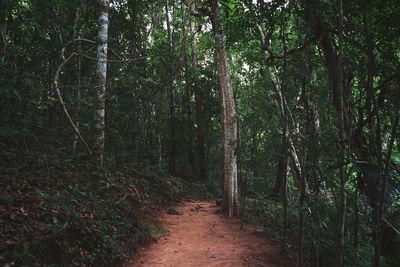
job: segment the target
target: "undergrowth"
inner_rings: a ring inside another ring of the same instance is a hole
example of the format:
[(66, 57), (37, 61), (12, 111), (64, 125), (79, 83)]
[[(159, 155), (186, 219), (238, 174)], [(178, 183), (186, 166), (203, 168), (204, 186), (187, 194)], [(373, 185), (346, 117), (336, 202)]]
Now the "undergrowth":
[[(299, 245), (299, 200), (299, 194), (290, 194), (287, 201), (287, 222), (284, 221), (284, 208), (281, 199), (274, 198), (257, 191), (258, 186), (253, 184), (249, 186), (252, 193), (246, 198), (245, 220), (263, 227), (264, 231), (282, 245), (290, 258), (296, 261)], [(305, 200), (304, 206), (303, 247), (304, 258), (306, 266), (335, 266), (335, 252), (337, 236), (335, 232), (337, 216), (337, 206), (334, 197), (322, 199), (322, 196), (314, 195), (309, 195)], [(371, 226), (372, 208), (367, 205), (367, 199), (353, 191), (348, 189), (348, 200), (346, 222), (346, 239), (344, 261), (346, 266), (372, 266), (371, 257), (374, 253), (371, 246), (373, 231)], [(398, 227), (399, 217), (399, 206), (391, 207), (396, 210), (386, 218), (394, 225)], [(400, 257), (386, 257), (381, 266), (400, 266)], [(395, 244), (383, 244), (387, 246), (386, 251), (399, 249)], [(386, 229), (386, 234), (391, 234), (390, 229)]]
[(161, 175), (154, 169), (133, 164), (122, 163), (106, 168), (98, 169), (87, 161), (60, 160), (58, 157), (35, 154), (18, 162), (2, 157), (0, 164), (2, 171), (0, 183), (0, 222), (2, 226), (0, 232), (0, 265), (5, 266), (107, 266), (120, 264), (130, 256), (138, 246), (158, 236), (161, 230), (148, 218), (152, 210), (191, 194), (195, 197), (205, 196), (209, 188), (172, 176)]

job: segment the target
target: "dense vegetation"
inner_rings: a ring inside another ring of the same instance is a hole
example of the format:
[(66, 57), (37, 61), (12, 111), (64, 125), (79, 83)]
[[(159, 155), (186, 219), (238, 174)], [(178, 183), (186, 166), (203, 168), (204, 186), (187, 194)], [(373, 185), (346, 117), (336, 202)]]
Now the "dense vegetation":
[[(399, 137), (400, 95), (400, 7), (395, 0), (351, 1), (333, 0), (276, 1), (216, 0), (95, 1), (61, 0), (1, 0), (0, 5), (0, 225), (0, 264), (18, 265), (53, 264), (99, 266), (119, 262), (127, 258), (137, 244), (151, 238), (155, 226), (145, 220), (146, 209), (188, 194), (207, 197), (229, 190), (226, 171), (238, 170), (239, 211), (227, 210), (261, 225), (283, 243), (283, 247), (299, 266), (400, 266), (400, 141)], [(227, 105), (225, 87), (233, 89), (233, 106)], [(227, 152), (230, 146), (236, 147), (230, 156), (236, 163), (227, 169)], [(106, 32), (99, 12), (108, 16), (110, 26)], [(224, 75), (224, 54), (228, 56), (229, 67)], [(229, 126), (229, 115), (233, 116), (233, 124)]]

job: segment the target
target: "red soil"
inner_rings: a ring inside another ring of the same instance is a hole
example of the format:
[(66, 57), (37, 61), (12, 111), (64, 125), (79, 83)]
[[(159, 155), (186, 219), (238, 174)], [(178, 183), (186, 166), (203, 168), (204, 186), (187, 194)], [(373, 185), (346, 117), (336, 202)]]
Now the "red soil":
[(155, 243), (140, 250), (138, 256), (134, 258), (128, 266), (131, 267), (141, 266), (145, 267), (160, 266), (183, 267), (200, 266), (198, 267), (219, 266), (292, 266), (291, 262), (284, 256), (280, 254), (280, 250), (277, 245), (265, 238), (261, 231), (253, 226), (245, 225), (243, 230), (240, 229), (240, 222), (238, 219), (226, 218), (218, 213), (218, 209), (213, 203), (207, 202), (195, 202), (189, 201), (176, 206), (178, 210), (183, 212), (183, 215), (170, 215), (165, 212), (161, 214), (160, 219), (161, 226), (169, 233), (166, 236), (162, 237)]

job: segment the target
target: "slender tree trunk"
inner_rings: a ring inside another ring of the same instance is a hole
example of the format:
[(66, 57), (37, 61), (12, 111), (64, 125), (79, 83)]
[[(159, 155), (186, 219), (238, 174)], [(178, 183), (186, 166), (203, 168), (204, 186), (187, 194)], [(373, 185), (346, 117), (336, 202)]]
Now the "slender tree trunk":
[(281, 155), (279, 160), (278, 162), (277, 171), (274, 189), (273, 190), (274, 195), (279, 195), (283, 194), (284, 191), (285, 181), (287, 179), (288, 165), (288, 131), (287, 127), (282, 127), (282, 132), (283, 130), (281, 141), (280, 155)]
[(337, 100), (338, 98), (339, 116), (339, 128), (340, 150), (340, 154), (339, 158), (341, 166), (340, 169), (340, 202), (339, 209), (338, 232), (337, 248), (336, 259), (336, 266), (338, 267), (343, 266), (344, 240), (345, 221), (346, 209), (346, 184), (345, 167), (342, 163), (345, 161), (346, 151), (346, 144), (345, 140), (346, 136), (345, 131), (344, 103), (343, 80), (343, 5), (342, 0), (338, 0), (339, 16), (338, 30), (339, 32), (339, 48), (338, 61), (338, 82), (337, 80), (338, 88), (338, 92)]
[(0, 63), (4, 63), (5, 56), (6, 50), (6, 42), (7, 22), (7, 18), (13, 3), (12, 2), (14, 1), (0, 1)]
[(317, 105), (314, 97), (311, 97), (311, 104), (307, 92), (307, 83), (312, 87), (314, 87), (316, 79), (315, 71), (309, 71), (307, 65), (310, 61), (310, 51), (306, 48), (304, 51), (304, 60), (300, 70), (302, 74), (301, 81), (301, 88), (300, 99), (303, 103), (304, 110), (306, 119), (306, 139), (305, 145), (309, 152), (307, 153), (308, 157), (307, 161), (311, 162), (311, 165), (306, 174), (310, 176), (310, 181), (312, 181), (312, 186), (315, 198), (317, 197), (320, 191), (321, 185), (320, 169), (319, 165), (320, 144), (320, 129), (319, 114)]
[(282, 178), (282, 192), (283, 214), (283, 224), (284, 228), (283, 237), (283, 249), (285, 249), (287, 241), (288, 218), (288, 194), (287, 196), (288, 190), (288, 173), (289, 169), (288, 162), (288, 138), (289, 134), (288, 132), (288, 128), (284, 126), (283, 129), (283, 143), (282, 145), (284, 150), (281, 152), (285, 153), (283, 155), (283, 159), (282, 174), (281, 172)]
[(289, 167), (286, 163), (286, 174), (284, 178), (283, 185), (282, 204), (283, 202), (283, 225), (284, 229), (283, 234), (283, 245), (282, 249), (285, 250), (286, 250), (286, 246), (288, 237), (288, 232), (289, 222), (288, 209), (289, 205), (288, 198), (288, 179)]
[(304, 265), (304, 218), (305, 216), (304, 211), (305, 203), (306, 189), (305, 176), (306, 178), (305, 171), (305, 165), (302, 169), (303, 172), (301, 176), (304, 178), (300, 180), (300, 192), (299, 205), (300, 203), (299, 212), (299, 218), (298, 239), (298, 265), (296, 266), (303, 267)]
[(193, 138), (194, 132), (192, 110), (192, 103), (191, 99), (193, 95), (193, 89), (191, 85), (191, 71), (189, 58), (190, 54), (187, 52), (188, 46), (188, 36), (187, 25), (188, 27), (190, 36), (189, 37), (190, 39), (192, 35), (191, 32), (192, 19), (189, 14), (188, 25), (187, 24), (187, 18), (186, 13), (184, 7), (186, 1), (182, 0), (180, 2), (182, 25), (182, 36), (183, 34), (182, 43), (182, 53), (184, 56), (184, 69), (185, 91), (185, 98), (186, 118), (186, 129), (185, 133), (187, 137), (187, 159), (190, 166), (190, 170), (191, 174), (196, 173), (196, 169), (193, 150)]
[(162, 154), (162, 124), (160, 116), (161, 116), (160, 114), (157, 121), (158, 129), (157, 137), (158, 151), (158, 167), (160, 171), (162, 168), (162, 159), (163, 161)]
[[(282, 160), (282, 186), (283, 186), (282, 191), (283, 220), (283, 250), (285, 250), (287, 241), (288, 219), (288, 200), (287, 196), (288, 166), (289, 153), (288, 152), (289, 146), (292, 142), (289, 135), (289, 126), (287, 112), (289, 111), (289, 107), (284, 106), (285, 102), (282, 87), (285, 85), (279, 81), (278, 77), (278, 73), (275, 74), (271, 74), (271, 77), (275, 77), (274, 87), (277, 94), (279, 103), (280, 104), (282, 123), (282, 154), (284, 158), (280, 160)], [(284, 50), (283, 67), (283, 74), (285, 77), (286, 73), (287, 60), (286, 55), (287, 51), (285, 31), (285, 20), (283, 15), (281, 23), (281, 39)], [(265, 37), (262, 33), (261, 36), (265, 42)], [(262, 31), (261, 26), (258, 30)], [(271, 70), (274, 68), (270, 68), (270, 72)]]
[(211, 13), (210, 16), (215, 37), (215, 48), (216, 58), (222, 102), (222, 121), (223, 135), (224, 157), (224, 184), (223, 209), (231, 216), (238, 215), (239, 211), (238, 206), (238, 194), (237, 171), (236, 153), (237, 143), (237, 121), (234, 98), (230, 78), (227, 54), (225, 47), (225, 35), (222, 22), (220, 16), (220, 12), (218, 0), (210, 0)]
[[(200, 180), (206, 181), (208, 177), (208, 165), (207, 161), (208, 155), (207, 145), (208, 127), (210, 118), (209, 114), (209, 110), (207, 101), (208, 93), (208, 88), (200, 87), (197, 76), (197, 52), (196, 29), (196, 24), (192, 16), (189, 21), (189, 25), (191, 36), (191, 53), (192, 75), (192, 82), (195, 99), (196, 118), (197, 126), (197, 169), (197, 174)], [(195, 9), (193, 1), (190, 4), (190, 9), (193, 10)]]
[(374, 263), (374, 267), (380, 267), (380, 232), (379, 209), (379, 204), (380, 200), (379, 196), (382, 184), (383, 155), (382, 148), (382, 133), (381, 120), (378, 113), (376, 117), (375, 138), (375, 142), (376, 152), (378, 156), (377, 159), (378, 178), (377, 185), (377, 189), (374, 195), (375, 200), (373, 204), (373, 222), (372, 229), (373, 233), (372, 244), (374, 248), (374, 257), (373, 261)]
[[(76, 71), (75, 76), (77, 81), (76, 82), (76, 109), (74, 117), (75, 117), (75, 123), (78, 130), (80, 130), (80, 121), (81, 101), (81, 57), (77, 55), (76, 64)], [(76, 153), (77, 144), (79, 140), (79, 138), (76, 134), (75, 137), (73, 141), (73, 153)], [(81, 45), (79, 43), (78, 49), (80, 50), (81, 49)]]
[[(374, 47), (375, 45), (373, 40), (371, 37), (369, 26), (368, 15), (370, 11), (368, 4), (363, 13), (364, 34), (366, 41), (366, 45), (367, 49), (366, 53), (367, 59), (367, 73), (365, 82), (365, 86), (364, 86), (366, 94), (366, 107), (367, 117), (371, 116), (372, 112), (375, 107), (374, 90), (373, 85), (374, 87), (374, 80), (373, 82), (375, 71), (375, 62)], [(374, 131), (372, 130), (374, 127), (374, 120), (370, 120), (368, 125), (371, 130), (369, 137), (371, 145), (374, 142)], [(375, 145), (379, 146), (382, 144), (377, 144)]]
[[(345, 99), (344, 90), (343, 50), (343, 5), (342, 0), (337, 1), (338, 5), (339, 21), (338, 25), (339, 39), (338, 52), (333, 40), (325, 24), (318, 14), (321, 8), (320, 1), (314, 0), (305, 0), (307, 13), (305, 13), (305, 19), (313, 32), (318, 38), (321, 48), (323, 49), (329, 76), (332, 82), (333, 95), (335, 108), (339, 115), (338, 123), (340, 144), (339, 164), (343, 165), (347, 149), (347, 143), (346, 136), (350, 138), (350, 123), (348, 103)], [(336, 266), (343, 266), (344, 235), (346, 208), (346, 183), (345, 166), (341, 166), (339, 171), (340, 181), (340, 192), (338, 214), (338, 229), (336, 257)], [(313, 12), (309, 12), (310, 9), (317, 10)]]
[[(329, 76), (332, 83), (332, 87), (333, 103), (338, 114), (343, 110), (344, 131), (350, 137), (351, 117), (350, 108), (345, 93), (349, 93), (349, 88), (344, 86), (343, 80), (342, 83), (342, 89), (339, 88), (339, 74), (340, 70), (339, 63), (339, 53), (333, 37), (328, 29), (328, 27), (323, 20), (320, 15), (322, 13), (321, 0), (305, 0), (305, 20), (309, 25), (313, 33), (317, 38), (324, 53), (324, 57)], [(344, 72), (342, 72), (342, 80), (344, 79)], [(340, 99), (339, 95), (343, 95), (342, 101)], [(340, 102), (342, 102), (342, 106)]]
[(89, 147), (87, 143), (82, 136), (79, 131), (72, 119), (66, 107), (64, 100), (63, 100), (59, 86), (59, 78), (63, 68), (73, 57), (77, 55), (76, 53), (72, 53), (68, 58), (64, 58), (62, 55), (63, 61), (58, 67), (56, 71), (55, 75), (53, 79), (53, 85), (57, 96), (60, 103), (62, 107), (63, 112), (67, 119), (70, 125), (74, 131), (75, 133), (79, 138), (87, 151), (89, 155), (93, 155), (92, 151)]
[[(298, 133), (298, 127), (295, 125), (293, 116), (290, 109), (282, 90), (282, 86), (281, 82), (279, 78), (279, 72), (275, 66), (268, 66), (268, 69), (273, 86), (273, 88), (276, 94), (282, 117), (282, 123), (283, 127), (288, 127), (288, 131)], [(289, 153), (293, 167), (294, 174), (296, 178), (296, 183), (300, 188), (300, 182), (302, 178), (302, 169), (298, 154), (293, 141), (289, 133), (287, 141), (288, 141)], [(262, 49), (261, 51), (263, 55), (266, 62), (270, 59), (270, 54), (266, 48), (270, 40), (266, 40), (266, 37), (262, 26), (256, 23), (257, 28), (260, 34), (262, 45), (261, 44)]]
[[(174, 94), (175, 78), (168, 84), (169, 112), (169, 172), (174, 173), (176, 170), (176, 138), (175, 133), (176, 129), (175, 122), (175, 99)], [(168, 0), (165, 0), (165, 14), (167, 30), (168, 42), (168, 57), (169, 63), (168, 80), (174, 75), (173, 50), (174, 46), (173, 40), (173, 36), (171, 26), (169, 5)]]
[(99, 0), (99, 8), (100, 12), (99, 17), (97, 22), (98, 26), (98, 32), (97, 41), (98, 41), (97, 50), (96, 82), (95, 89), (96, 87), (96, 108), (94, 116), (95, 128), (95, 139), (94, 154), (95, 158), (102, 167), (104, 159), (104, 150), (105, 128), (105, 102), (106, 90), (107, 68), (107, 48), (108, 36), (109, 14), (109, 0)]
[(206, 181), (208, 176), (207, 171), (208, 168), (207, 163), (207, 139), (208, 131), (209, 117), (207, 105), (206, 101), (204, 92), (198, 92), (204, 88), (196, 87), (195, 97), (197, 130), (197, 142), (198, 172), (198, 176), (201, 180)]
[[(379, 175), (379, 179), (377, 189), (378, 194), (373, 209), (373, 233), (372, 244), (374, 248), (374, 266), (380, 266), (381, 242), (381, 221), (379, 218), (379, 210), (380, 202), (379, 193), (382, 187), (382, 168), (383, 164), (382, 159), (382, 141), (381, 134), (382, 130), (378, 111), (376, 121), (372, 119), (368, 123), (368, 129), (370, 129), (368, 136), (369, 143), (373, 144), (377, 157), (373, 160), (377, 163)], [(366, 40), (367, 72), (364, 86), (366, 95), (365, 103), (366, 111), (366, 116), (370, 118), (375, 107), (374, 88), (374, 72), (375, 66), (374, 43), (370, 33), (369, 26), (368, 15), (370, 7), (367, 5), (363, 13), (364, 35)]]
[[(380, 173), (379, 171), (380, 179), (378, 186), (378, 193), (376, 209), (377, 209), (376, 214), (376, 222), (375, 245), (374, 266), (380, 266), (380, 260), (382, 245), (382, 234), (383, 217), (385, 197), (385, 193), (388, 181), (389, 172), (391, 163), (391, 157), (399, 123), (399, 106), (398, 104), (394, 114), (394, 119), (392, 125), (391, 133), (390, 138), (388, 144), (388, 150), (386, 154), (386, 158), (384, 164), (384, 169), (379, 167)], [(396, 95), (400, 96), (400, 92)], [(383, 176), (381, 174), (383, 170)]]
[[(307, 186), (303, 169), (296, 149), (288, 130), (298, 133), (299, 129), (295, 124), (293, 116), (282, 90), (282, 84), (279, 78), (279, 72), (275, 66), (269, 66), (268, 68), (273, 87), (276, 93), (281, 115), (283, 132), (286, 133), (286, 140), (291, 159), (293, 165), (293, 169), (300, 192), (300, 196), (299, 200), (300, 204), (299, 221), (298, 253), (298, 257), (297, 262), (299, 266), (303, 266), (303, 234), (304, 214), (303, 209), (306, 190)], [(260, 34), (261, 40), (262, 54), (267, 62), (270, 58), (270, 54), (267, 49), (270, 40), (267, 40), (264, 30), (260, 24), (256, 23), (256, 25)], [(284, 242), (286, 242), (287, 214), (287, 175), (284, 180), (283, 204), (284, 208), (284, 221), (285, 227), (284, 238)], [(284, 67), (286, 63), (286, 49), (285, 47), (284, 58)], [(283, 40), (285, 42), (284, 37)]]

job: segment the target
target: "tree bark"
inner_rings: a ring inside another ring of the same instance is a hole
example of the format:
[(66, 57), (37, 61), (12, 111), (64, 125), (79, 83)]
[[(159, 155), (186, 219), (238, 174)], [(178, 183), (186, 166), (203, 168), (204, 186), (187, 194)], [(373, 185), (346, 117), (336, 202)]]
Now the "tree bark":
[[(176, 129), (175, 120), (175, 99), (174, 94), (175, 78), (171, 78), (173, 79), (168, 85), (169, 111), (169, 172), (174, 173), (176, 170), (176, 138), (175, 133)], [(173, 40), (173, 36), (171, 28), (171, 23), (169, 13), (170, 13), (168, 0), (165, 0), (165, 14), (167, 30), (168, 42), (168, 56), (169, 64), (168, 69), (169, 67), (168, 77), (174, 77), (173, 49), (174, 45)]]
[(220, 16), (220, 10), (218, 0), (210, 0), (210, 6), (211, 10), (210, 14), (215, 40), (215, 50), (216, 58), (222, 102), (222, 125), (223, 131), (224, 163), (224, 191), (222, 207), (224, 211), (228, 213), (229, 216), (235, 216), (239, 214), (238, 203), (237, 163), (236, 160), (237, 136), (237, 119), (233, 94), (230, 78), (229, 68), (226, 49), (225, 46), (225, 35), (223, 25)]
[[(338, 101), (339, 121), (339, 128), (340, 150), (340, 155), (339, 159), (342, 164), (345, 160), (346, 152), (346, 145), (345, 140), (346, 136), (345, 129), (345, 120), (344, 103), (343, 80), (343, 5), (342, 0), (338, 0), (339, 16), (338, 30), (339, 32), (339, 43), (338, 66), (337, 97)], [(336, 258), (336, 266), (343, 266), (344, 238), (345, 219), (346, 211), (346, 185), (345, 166), (341, 164), (340, 171), (340, 203), (339, 210), (338, 233), (337, 247)]]
[(99, 17), (97, 22), (98, 26), (98, 34), (97, 39), (98, 43), (97, 48), (96, 81), (95, 90), (96, 88), (96, 109), (94, 114), (95, 130), (95, 137), (94, 156), (101, 166), (103, 165), (104, 157), (105, 124), (105, 100), (106, 90), (107, 68), (107, 48), (108, 36), (109, 14), (109, 0), (99, 0), (99, 8), (100, 12)]

